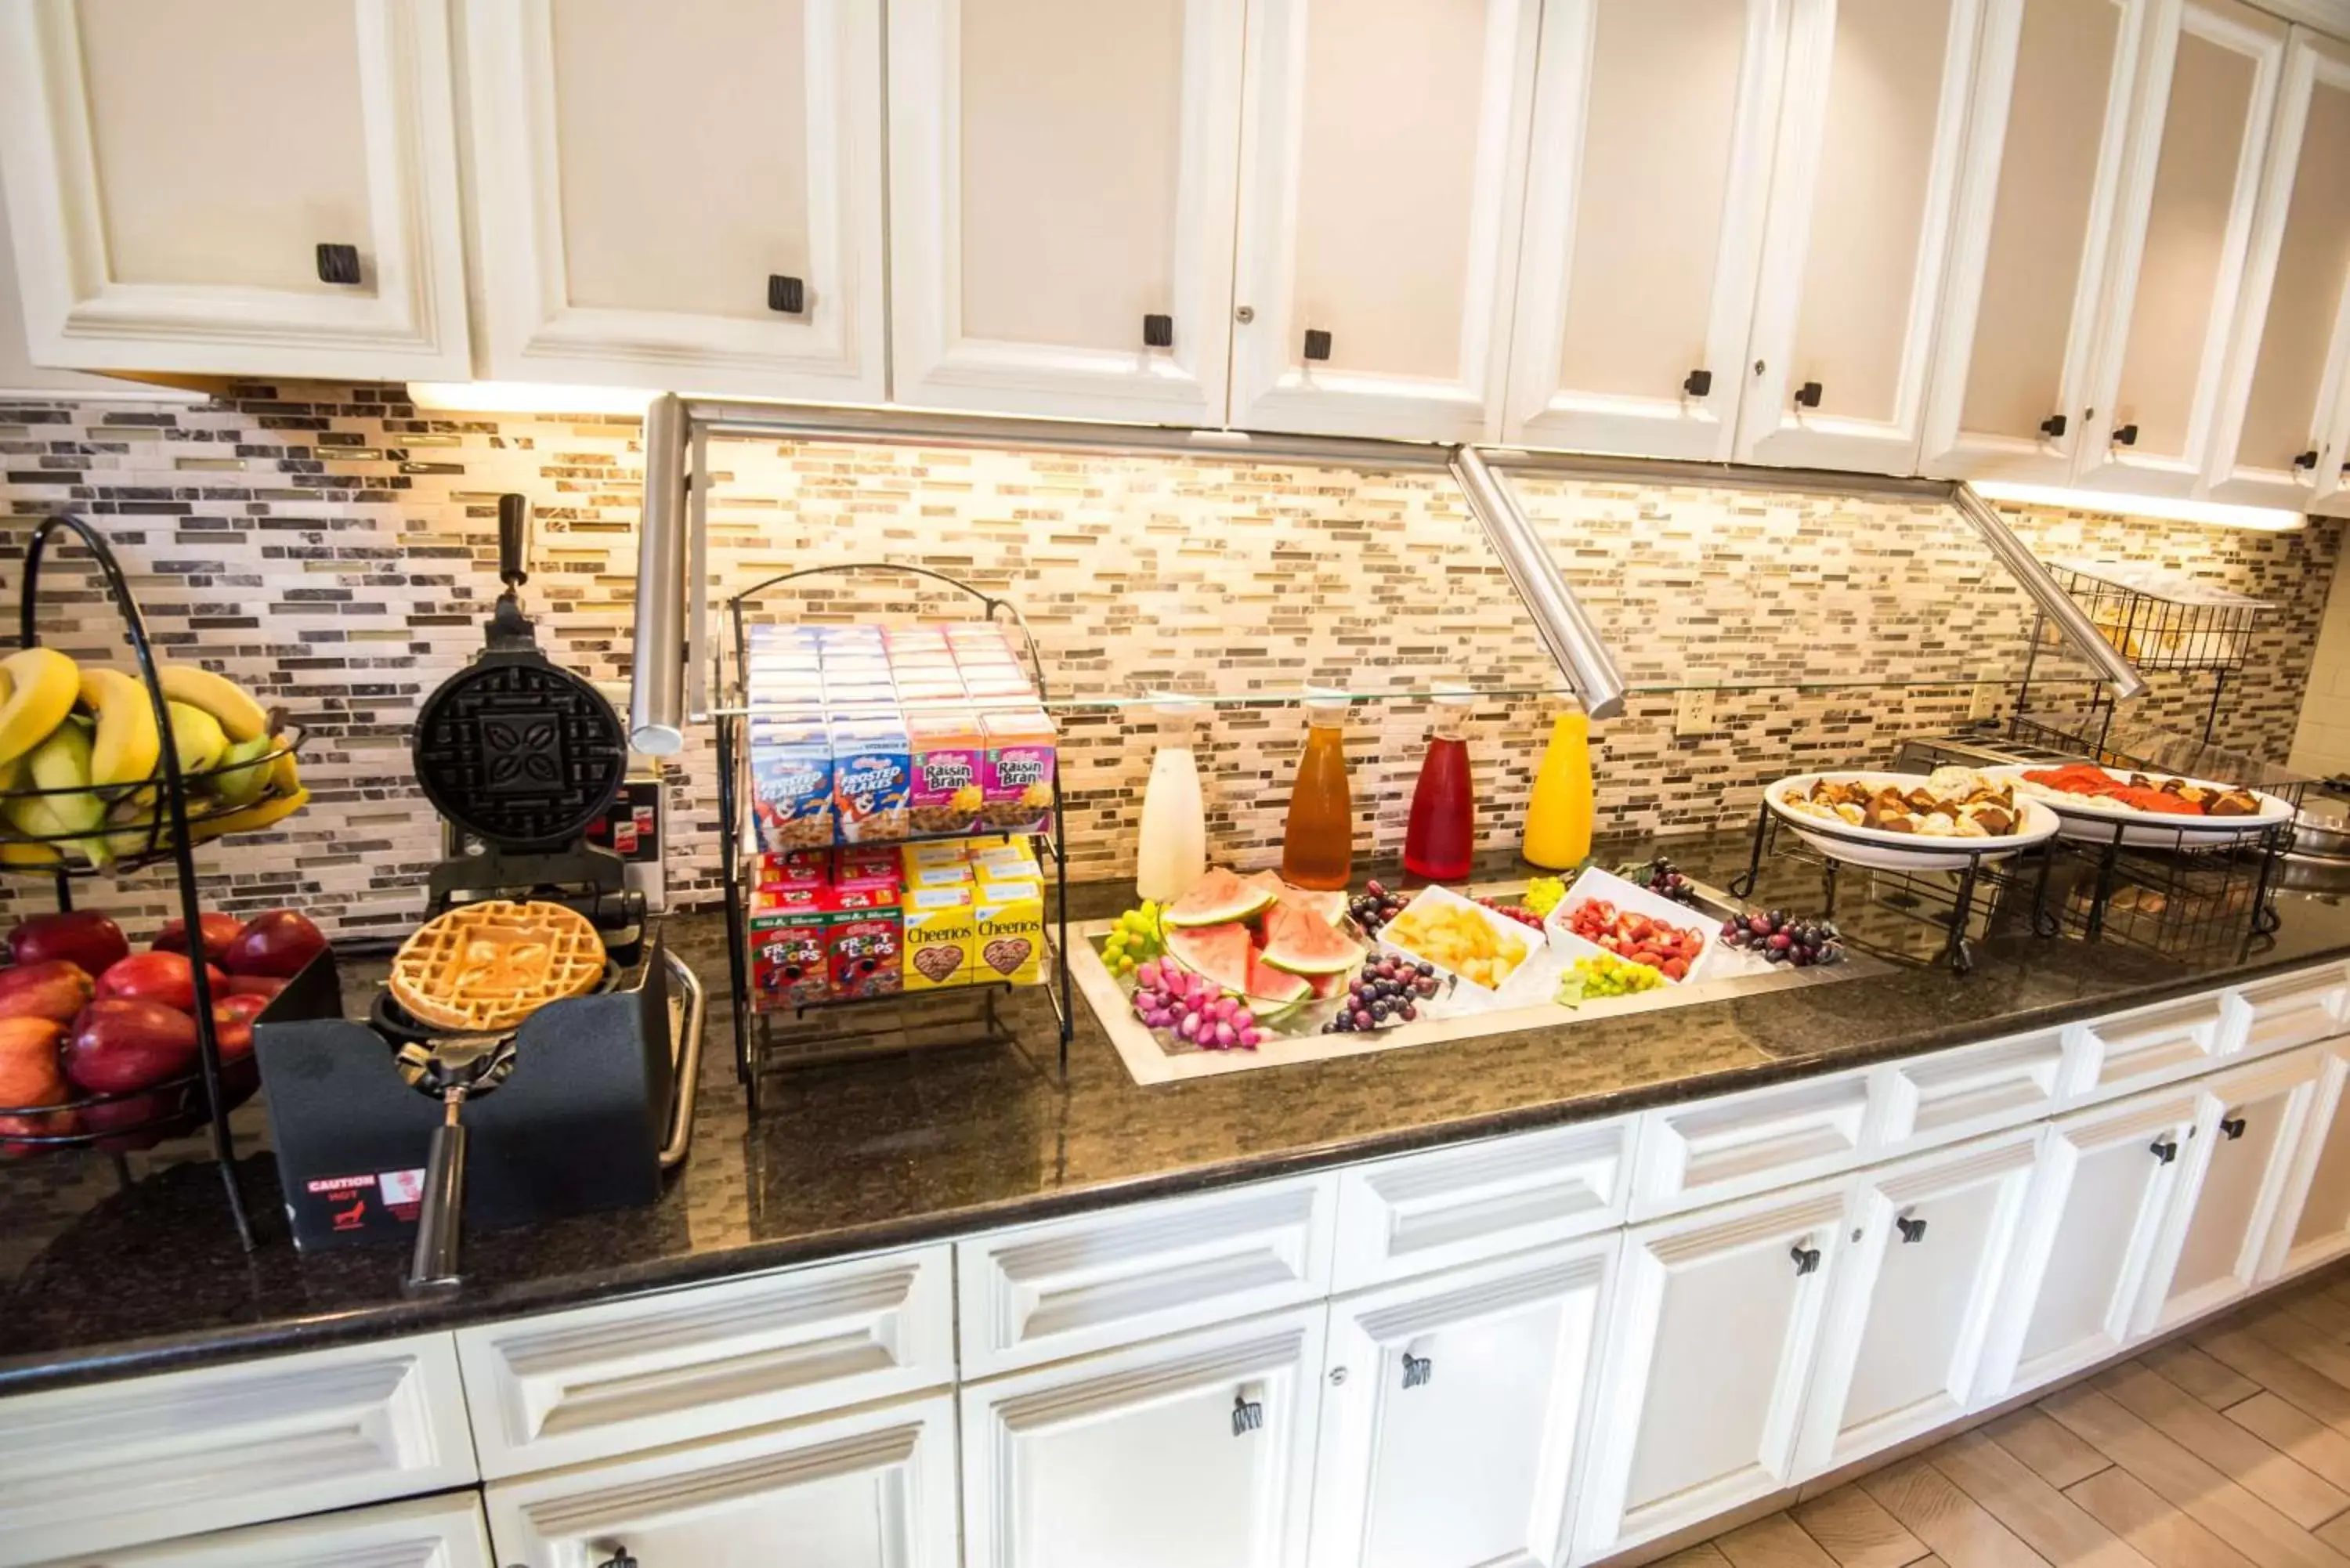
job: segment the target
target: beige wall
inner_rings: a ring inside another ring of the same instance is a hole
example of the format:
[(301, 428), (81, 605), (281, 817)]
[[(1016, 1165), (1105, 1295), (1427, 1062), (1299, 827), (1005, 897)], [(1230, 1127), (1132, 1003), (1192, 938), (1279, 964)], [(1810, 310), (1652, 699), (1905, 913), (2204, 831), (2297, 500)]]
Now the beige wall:
[(2291, 766), (2322, 777), (2350, 773), (2350, 593), (2335, 573), (2315, 647), (2291, 753)]

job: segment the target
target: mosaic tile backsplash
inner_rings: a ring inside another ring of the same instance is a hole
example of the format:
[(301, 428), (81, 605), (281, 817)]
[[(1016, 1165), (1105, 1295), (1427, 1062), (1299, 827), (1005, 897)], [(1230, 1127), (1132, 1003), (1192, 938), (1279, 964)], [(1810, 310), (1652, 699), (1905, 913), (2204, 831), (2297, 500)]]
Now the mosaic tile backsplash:
[[(1384, 695), (1358, 705), (1349, 738), (1363, 853), (1399, 846), (1435, 680), (1478, 690), (1471, 738), (1488, 844), (1513, 840), (1561, 685), (1451, 482), (1438, 473), (1337, 471), (1208, 459), (985, 452), (729, 440), (712, 443), (711, 592), (719, 598), (783, 572), (864, 560), (931, 567), (1022, 607), (1060, 712), (1069, 840), (1081, 874), (1125, 876), (1156, 726), (1138, 698), (1158, 689), (1258, 697), (1218, 709), (1200, 736), (1213, 854), (1247, 867), (1273, 863), (1304, 724), (1285, 697), (1307, 683)], [(421, 699), (475, 651), (495, 583), (495, 496), (519, 490), (535, 502), (538, 543), (527, 599), (550, 655), (594, 680), (627, 680), (640, 454), (633, 419), (437, 415), (412, 409), (400, 388), (287, 382), (199, 406), (80, 402), (0, 404), (0, 558), (16, 586), (29, 519), (72, 509), (109, 531), (159, 640), (177, 657), (210, 659), (312, 727), (303, 770), (314, 804), (281, 829), (203, 851), (213, 900), (236, 909), (291, 902), (347, 934), (399, 934), (421, 909), (422, 873), (439, 855), (436, 820), (410, 779), (407, 732)], [(2030, 605), (1957, 519), (1941, 508), (1823, 496), (1519, 478), (1522, 494), (1637, 687), (1626, 715), (1596, 727), (1599, 806), (1610, 827), (1705, 832), (1750, 815), (1762, 782), (1792, 770), (1883, 759), (1900, 737), (2005, 711), (2031, 637)], [(2275, 601), (2220, 711), (2221, 742), (2282, 760), (2290, 746), (2342, 525), (2272, 535), (2031, 508), (2012, 519), (2040, 554), (2156, 561)], [(769, 591), (758, 614), (821, 618), (968, 615), (976, 602), (910, 578), (817, 575)], [(712, 902), (718, 884), (714, 754), (704, 738), (670, 767), (671, 899)], [(78, 656), (126, 659), (112, 615), (85, 574), (44, 572), (43, 636)], [(2149, 710), (2179, 725), (2200, 724), (2210, 677), (2160, 677)], [(168, 888), (157, 873), (104, 896), (133, 918), (161, 910)], [(2063, 705), (2074, 668), (2043, 657), (2035, 706)]]

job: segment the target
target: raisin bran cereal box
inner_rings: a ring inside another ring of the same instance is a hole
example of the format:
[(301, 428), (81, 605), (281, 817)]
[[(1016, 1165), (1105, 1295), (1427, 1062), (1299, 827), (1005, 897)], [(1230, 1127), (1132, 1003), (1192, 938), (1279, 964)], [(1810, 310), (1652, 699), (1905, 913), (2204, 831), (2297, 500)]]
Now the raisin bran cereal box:
[(752, 966), (754, 1011), (781, 1011), (827, 999), (830, 990), (827, 970), (827, 930), (829, 922), (825, 888), (762, 890), (754, 894), (746, 918)]
[(901, 989), (902, 917), (898, 894), (892, 888), (833, 888), (827, 898), (826, 948), (830, 995), (837, 999), (852, 999), (896, 993)]
[(985, 774), (983, 786), (982, 823), (990, 832), (1027, 833), (1045, 831), (1049, 827), (1054, 796), (1055, 735), (1050, 721), (1040, 710), (983, 711), (981, 722), (986, 745)]
[(1034, 984), (1041, 981), (1044, 943), (1044, 907), (1041, 884), (1034, 882), (981, 883), (973, 907), (973, 926), (978, 958), (972, 982)]
[(902, 841), (907, 836), (907, 809), (910, 780), (910, 752), (901, 723), (836, 723), (830, 731), (834, 794), (840, 841), (852, 844)]
[(964, 886), (946, 888), (909, 888), (902, 898), (903, 949), (902, 988), (907, 993), (970, 984), (977, 957), (971, 888)]
[(945, 711), (909, 714), (907, 723), (910, 756), (910, 821), (915, 836), (967, 835), (979, 821), (983, 805), (985, 746), (978, 716), (972, 711)]

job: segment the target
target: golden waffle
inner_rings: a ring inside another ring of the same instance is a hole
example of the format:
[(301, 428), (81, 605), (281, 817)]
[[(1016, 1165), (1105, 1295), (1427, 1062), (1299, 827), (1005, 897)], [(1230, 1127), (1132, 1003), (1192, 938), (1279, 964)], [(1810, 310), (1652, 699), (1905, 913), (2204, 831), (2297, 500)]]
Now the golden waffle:
[(559, 903), (487, 900), (454, 908), (426, 923), (409, 938), (393, 960), (389, 983), (393, 998), (421, 1023), (454, 1031), (484, 1033), (511, 1029), (546, 1002), (593, 991), (605, 974), (606, 950), (593, 925), (584, 916)]

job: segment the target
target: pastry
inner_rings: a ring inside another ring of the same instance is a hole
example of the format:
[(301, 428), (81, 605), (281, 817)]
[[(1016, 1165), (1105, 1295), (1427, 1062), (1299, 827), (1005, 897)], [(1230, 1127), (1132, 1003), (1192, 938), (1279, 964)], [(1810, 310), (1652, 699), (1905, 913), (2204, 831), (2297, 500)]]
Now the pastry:
[(393, 998), (418, 1022), (437, 1028), (473, 1033), (511, 1030), (544, 1003), (593, 991), (605, 976), (606, 952), (596, 929), (584, 916), (562, 904), (486, 900), (453, 908), (426, 923), (407, 940), (393, 961), (389, 982)]

